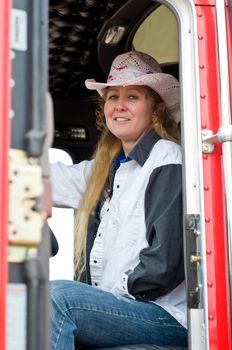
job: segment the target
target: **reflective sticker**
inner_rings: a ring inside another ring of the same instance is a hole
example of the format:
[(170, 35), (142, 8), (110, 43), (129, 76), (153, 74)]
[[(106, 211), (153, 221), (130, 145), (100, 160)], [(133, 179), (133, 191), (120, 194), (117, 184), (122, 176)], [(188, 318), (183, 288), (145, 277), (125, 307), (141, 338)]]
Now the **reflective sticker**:
[(22, 51), (26, 51), (27, 49), (27, 12), (23, 10), (16, 9), (12, 9), (11, 18), (11, 48), (17, 50)]
[(7, 287), (7, 333), (6, 340), (7, 344), (6, 349), (9, 350), (26, 350), (26, 336), (27, 302), (27, 289), (25, 284), (21, 283), (9, 283)]

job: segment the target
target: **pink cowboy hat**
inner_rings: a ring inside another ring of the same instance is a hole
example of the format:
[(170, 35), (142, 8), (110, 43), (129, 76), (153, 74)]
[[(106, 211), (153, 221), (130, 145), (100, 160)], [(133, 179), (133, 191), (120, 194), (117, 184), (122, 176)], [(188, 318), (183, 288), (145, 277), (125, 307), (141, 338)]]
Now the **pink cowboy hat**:
[(160, 95), (172, 117), (178, 123), (180, 120), (180, 109), (179, 86), (178, 80), (173, 76), (169, 74), (163, 73), (161, 68), (157, 61), (147, 54), (136, 51), (131, 51), (117, 56), (112, 63), (110, 72), (106, 83), (97, 82), (93, 79), (87, 79), (85, 82), (86, 87), (91, 90), (96, 90), (102, 96), (104, 88), (111, 86), (124, 86), (135, 85), (148, 86)]

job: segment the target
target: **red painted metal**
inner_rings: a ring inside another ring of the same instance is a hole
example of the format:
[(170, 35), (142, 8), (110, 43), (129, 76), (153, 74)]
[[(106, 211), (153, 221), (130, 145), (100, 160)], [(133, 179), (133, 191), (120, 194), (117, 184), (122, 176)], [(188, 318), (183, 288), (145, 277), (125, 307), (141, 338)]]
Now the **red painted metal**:
[[(228, 54), (229, 60), (228, 58), (229, 64), (229, 71), (230, 85), (230, 89), (231, 107), (231, 112), (232, 110), (232, 9), (227, 6), (226, 9), (226, 14), (227, 32), (227, 40)], [(230, 14), (229, 12), (230, 10)]]
[(6, 300), (7, 269), (7, 235), (8, 213), (8, 159), (9, 137), (9, 121), (10, 99), (10, 90), (9, 86), (10, 78), (10, 51), (9, 47), (10, 19), (10, 14), (11, 0), (0, 1), (0, 78), (0, 153), (0, 230), (0, 316), (0, 350), (5, 350), (5, 340)]
[(194, 0), (195, 7), (197, 5), (202, 5), (200, 6), (205, 5), (209, 6), (211, 5), (215, 6), (215, 0)]
[[(209, 337), (210, 345), (210, 350), (232, 350), (231, 343), (229, 297), (229, 290), (227, 258), (227, 244), (223, 181), (222, 164), (221, 154), (222, 154), (221, 146), (218, 142), (215, 147), (215, 151), (211, 154), (203, 154), (204, 188), (205, 210), (206, 247), (207, 261), (208, 308)], [(198, 33), (199, 61), (200, 89), (200, 100), (202, 129), (209, 129), (216, 133), (220, 125), (219, 85), (218, 78), (218, 69), (216, 29), (215, 6), (207, 6), (196, 6)]]

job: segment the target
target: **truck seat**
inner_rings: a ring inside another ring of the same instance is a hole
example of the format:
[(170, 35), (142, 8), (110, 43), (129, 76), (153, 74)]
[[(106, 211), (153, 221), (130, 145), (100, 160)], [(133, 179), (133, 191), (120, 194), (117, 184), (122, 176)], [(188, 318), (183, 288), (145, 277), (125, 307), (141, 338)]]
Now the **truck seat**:
[(96, 348), (92, 349), (91, 347), (91, 350), (188, 350), (188, 348), (186, 347), (170, 346), (166, 346), (148, 345), (144, 345), (140, 344), (142, 345), (128, 345), (116, 347), (106, 348)]

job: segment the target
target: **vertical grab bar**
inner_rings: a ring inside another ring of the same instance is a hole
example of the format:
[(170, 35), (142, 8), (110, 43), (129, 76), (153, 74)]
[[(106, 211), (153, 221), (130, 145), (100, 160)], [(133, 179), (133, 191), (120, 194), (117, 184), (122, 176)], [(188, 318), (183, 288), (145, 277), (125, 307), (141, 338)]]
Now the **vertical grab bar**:
[(223, 166), (226, 210), (227, 232), (228, 248), (228, 265), (229, 275), (230, 297), (230, 310), (232, 315), (232, 141), (231, 122), (230, 89), (229, 78), (228, 57), (227, 40), (226, 23), (225, 2), (221, 0), (216, 0), (216, 12), (218, 47), (219, 74), (220, 88), (220, 100), (221, 124), (221, 135), (225, 134), (225, 138), (221, 140), (222, 142)]

